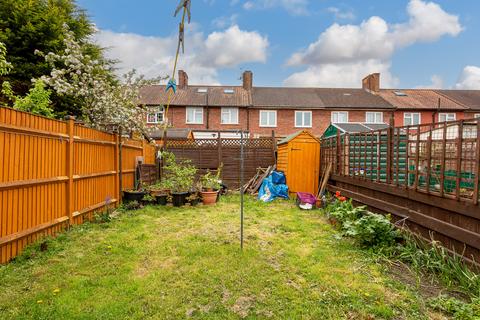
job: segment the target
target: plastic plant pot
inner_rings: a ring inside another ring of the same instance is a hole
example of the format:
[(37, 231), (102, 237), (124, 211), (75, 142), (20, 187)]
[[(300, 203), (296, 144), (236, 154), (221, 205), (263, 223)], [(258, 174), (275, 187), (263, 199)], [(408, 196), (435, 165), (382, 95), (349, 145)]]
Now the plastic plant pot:
[(129, 202), (136, 201), (139, 203), (141, 203), (143, 198), (146, 194), (146, 192), (140, 191), (131, 190), (129, 191), (123, 191), (123, 202), (127, 203)]
[(165, 194), (161, 194), (163, 195), (159, 195), (155, 196), (156, 200), (156, 203), (159, 205), (167, 205), (167, 195)]
[(172, 193), (172, 200), (173, 206), (178, 207), (185, 205), (187, 196), (188, 196), (188, 192), (184, 192), (182, 193)]

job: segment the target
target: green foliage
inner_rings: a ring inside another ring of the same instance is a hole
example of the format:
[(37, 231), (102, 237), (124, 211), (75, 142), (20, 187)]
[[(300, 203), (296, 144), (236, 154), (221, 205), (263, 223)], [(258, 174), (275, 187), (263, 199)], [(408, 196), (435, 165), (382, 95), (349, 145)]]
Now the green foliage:
[(223, 166), (223, 162), (218, 169), (216, 174), (212, 174), (212, 173), (209, 169), (207, 172), (201, 179), (201, 184), (203, 188), (208, 189), (216, 190), (220, 189), (221, 185), (221, 174)]
[(2, 85), (2, 93), (15, 103), (13, 103), (13, 108), (19, 110), (29, 112), (31, 113), (48, 117), (54, 117), (54, 113), (51, 107), (50, 108), (51, 101), (50, 99), (51, 91), (45, 88), (45, 83), (41, 80), (36, 80), (33, 87), (29, 91), (27, 95), (23, 97), (14, 95), (9, 82), (5, 81)]
[(479, 319), (480, 315), (480, 299), (478, 298), (473, 299), (471, 303), (466, 303), (455, 298), (442, 295), (441, 296), (428, 300), (428, 304), (432, 309), (440, 311), (448, 315), (453, 317), (453, 319)]
[(123, 209), (128, 210), (136, 210), (140, 208), (140, 203), (137, 201), (131, 201), (123, 204)]
[(4, 43), (0, 42), (0, 76), (6, 75), (10, 72), (11, 68), (11, 63), (8, 62), (6, 58), (6, 48)]
[(394, 245), (399, 235), (399, 233), (391, 223), (389, 218), (379, 214), (368, 213), (359, 219), (346, 225), (347, 225), (347, 229), (346, 234), (356, 239), (361, 246), (370, 248), (387, 247)]
[(156, 200), (155, 199), (152, 195), (148, 194), (146, 194), (142, 199), (142, 201), (148, 202), (152, 202)]
[(163, 170), (164, 168), (164, 174), (163, 178), (165, 184), (171, 186), (171, 191), (175, 193), (188, 192), (192, 188), (197, 170), (197, 168), (191, 164), (191, 160), (176, 160), (175, 155), (169, 152), (163, 152), (162, 155), (164, 163)]
[[(51, 71), (51, 66), (41, 57), (35, 54), (35, 50), (58, 53), (65, 49), (63, 42), (64, 38), (63, 25), (66, 24), (73, 32), (77, 40), (81, 42), (84, 50), (96, 59), (104, 60), (101, 47), (88, 42), (88, 38), (94, 34), (94, 26), (90, 21), (86, 13), (76, 5), (75, 0), (1, 0), (0, 11), (0, 42), (4, 43), (8, 52), (8, 59), (13, 67), (11, 72), (3, 79), (11, 83), (14, 93), (21, 96), (26, 95), (31, 85), (31, 79), (37, 79)], [(54, 108), (57, 113), (65, 113), (80, 116), (80, 110), (75, 109), (73, 101), (53, 95), (52, 100)]]

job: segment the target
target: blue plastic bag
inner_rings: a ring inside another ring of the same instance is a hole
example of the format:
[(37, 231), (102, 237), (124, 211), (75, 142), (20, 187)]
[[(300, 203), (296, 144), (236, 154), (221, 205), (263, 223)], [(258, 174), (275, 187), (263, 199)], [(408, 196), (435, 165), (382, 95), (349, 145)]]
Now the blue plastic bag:
[(273, 171), (271, 174), (272, 178), (272, 182), (277, 185), (280, 184), (286, 184), (286, 178), (284, 173), (279, 171)]
[[(273, 183), (273, 173), (268, 176), (268, 177), (264, 179), (258, 193), (258, 199), (267, 202), (273, 201), (276, 197), (277, 198), (289, 199), (288, 192), (288, 186), (285, 184), (277, 184)], [(283, 175), (283, 180), (285, 180), (283, 173), (280, 174)]]

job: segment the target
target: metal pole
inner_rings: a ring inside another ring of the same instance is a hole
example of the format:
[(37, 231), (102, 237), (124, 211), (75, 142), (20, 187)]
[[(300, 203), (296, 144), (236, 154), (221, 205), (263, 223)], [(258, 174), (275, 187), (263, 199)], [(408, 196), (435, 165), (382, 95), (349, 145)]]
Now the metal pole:
[(240, 155), (240, 192), (241, 210), (240, 215), (241, 213), (241, 250), (243, 250), (243, 241), (244, 219), (244, 168), (244, 142), (243, 129), (240, 133), (241, 138)]

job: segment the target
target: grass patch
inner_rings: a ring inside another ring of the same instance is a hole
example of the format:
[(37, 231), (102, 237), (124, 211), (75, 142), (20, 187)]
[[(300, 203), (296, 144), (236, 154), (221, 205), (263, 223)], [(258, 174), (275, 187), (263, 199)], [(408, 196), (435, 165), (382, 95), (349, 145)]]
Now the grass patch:
[(280, 200), (266, 205), (247, 197), (245, 211), (245, 248), (242, 253), (239, 248), (239, 211), (238, 196), (223, 197), (217, 205), (179, 208), (167, 207), (147, 207), (137, 211), (126, 211), (108, 223), (83, 225), (48, 241), (47, 250), (41, 253), (38, 243), (32, 246), (14, 262), (0, 268), (0, 319), (173, 319), (184, 318), (207, 319), (281, 319), (430, 319), (436, 306), (429, 307), (416, 289), (401, 283), (386, 274), (383, 266), (349, 240), (339, 239), (338, 234), (318, 211), (300, 211), (292, 202)]

